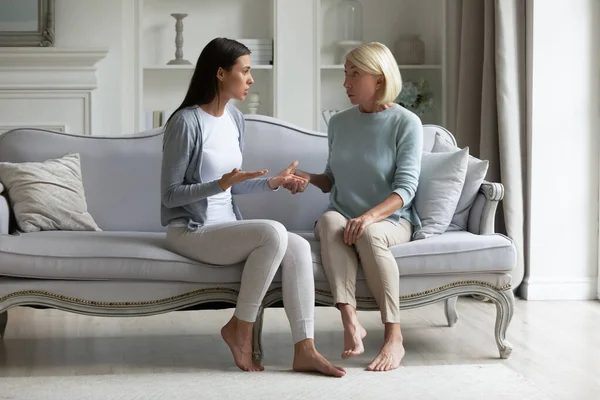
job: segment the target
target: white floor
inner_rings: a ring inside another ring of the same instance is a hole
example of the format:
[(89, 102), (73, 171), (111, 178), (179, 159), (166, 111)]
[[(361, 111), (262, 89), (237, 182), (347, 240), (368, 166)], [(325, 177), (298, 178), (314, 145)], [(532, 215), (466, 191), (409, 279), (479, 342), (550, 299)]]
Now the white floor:
[[(218, 335), (220, 327), (231, 316), (231, 310), (182, 312), (143, 318), (103, 318), (80, 316), (53, 310), (33, 310), (26, 307), (9, 310), (9, 321), (5, 339), (0, 346), (0, 377), (95, 375), (100, 374), (141, 374), (151, 372), (195, 372), (217, 369), (235, 371), (229, 351)], [(527, 302), (518, 300), (515, 315), (507, 336), (515, 348), (509, 360), (500, 360), (493, 336), (495, 305), (461, 297), (459, 301), (460, 320), (453, 329), (446, 326), (442, 304), (404, 311), (403, 329), (407, 354), (404, 360), (404, 366), (433, 366), (453, 364), (502, 364), (532, 381), (537, 387), (558, 399), (600, 399), (600, 302)], [(332, 361), (347, 368), (361, 368), (367, 365), (378, 349), (383, 333), (378, 312), (360, 312), (360, 318), (368, 332), (365, 354), (352, 360), (340, 361), (342, 346), (341, 327), (337, 311), (332, 308), (317, 308), (317, 347)], [(291, 367), (292, 351), (291, 338), (283, 310), (273, 309), (266, 311), (264, 335), (265, 366), (279, 369)]]

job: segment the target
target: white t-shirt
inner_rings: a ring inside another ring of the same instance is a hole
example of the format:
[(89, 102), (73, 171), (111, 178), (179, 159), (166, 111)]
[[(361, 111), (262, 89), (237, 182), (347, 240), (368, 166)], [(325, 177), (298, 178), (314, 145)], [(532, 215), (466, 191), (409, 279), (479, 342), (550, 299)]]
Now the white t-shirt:
[[(202, 134), (203, 146), (202, 164), (200, 174), (202, 181), (207, 182), (219, 179), (225, 174), (230, 172), (235, 168), (241, 169), (242, 157), (239, 145), (239, 133), (233, 117), (227, 109), (222, 116), (216, 117), (207, 113), (200, 108), (203, 118)], [(213, 224), (222, 222), (235, 221), (236, 217), (233, 210), (231, 188), (223, 192), (208, 198), (207, 219), (205, 224)]]

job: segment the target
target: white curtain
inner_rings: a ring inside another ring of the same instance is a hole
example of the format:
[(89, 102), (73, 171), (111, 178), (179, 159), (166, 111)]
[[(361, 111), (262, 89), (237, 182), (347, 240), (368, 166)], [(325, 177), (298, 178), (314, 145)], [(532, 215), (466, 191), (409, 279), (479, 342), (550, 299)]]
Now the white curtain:
[(513, 288), (518, 288), (525, 274), (526, 190), (527, 181), (526, 72), (526, 0), (448, 0), (449, 74), (449, 110), (448, 127), (455, 135), (460, 146), (469, 146), (473, 156), (489, 160), (490, 166), (486, 180), (501, 183), (505, 186), (505, 196), (496, 221), (496, 231), (505, 233), (515, 241), (518, 253), (517, 267), (513, 274)]

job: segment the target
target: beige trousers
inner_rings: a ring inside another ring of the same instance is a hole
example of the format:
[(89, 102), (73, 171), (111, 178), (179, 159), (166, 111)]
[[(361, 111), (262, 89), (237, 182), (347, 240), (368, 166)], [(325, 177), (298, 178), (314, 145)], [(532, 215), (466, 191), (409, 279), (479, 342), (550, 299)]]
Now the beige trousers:
[(334, 304), (343, 303), (348, 304), (356, 308), (356, 298), (355, 294), (357, 274), (360, 261), (367, 284), (380, 309), (383, 323), (400, 323), (399, 300), (399, 271), (396, 261), (388, 248), (394, 245), (410, 241), (412, 234), (412, 225), (404, 219), (397, 225), (388, 221), (381, 221), (368, 226), (355, 245), (346, 245), (343, 240), (343, 233), (348, 220), (337, 211), (327, 211), (319, 219), (315, 227), (315, 238), (321, 242), (321, 255), (323, 267), (329, 283), (334, 299)]

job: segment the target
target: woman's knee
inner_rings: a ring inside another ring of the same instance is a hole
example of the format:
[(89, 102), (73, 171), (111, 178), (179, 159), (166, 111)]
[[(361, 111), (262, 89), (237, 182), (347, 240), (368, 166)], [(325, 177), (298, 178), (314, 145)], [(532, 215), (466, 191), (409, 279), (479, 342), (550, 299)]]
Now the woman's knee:
[(333, 236), (338, 235), (343, 232), (347, 223), (347, 219), (339, 213), (335, 211), (328, 211), (321, 215), (317, 223), (317, 229), (320, 237), (329, 238)]
[(277, 221), (271, 220), (258, 220), (253, 222), (257, 224), (260, 231), (260, 235), (263, 239), (263, 242), (273, 243), (282, 248), (287, 248), (288, 244), (288, 234), (287, 230), (284, 225)]
[(386, 241), (384, 235), (375, 225), (369, 225), (357, 240), (356, 242), (356, 246), (359, 251), (362, 248), (372, 247), (377, 248), (387, 248)]

